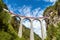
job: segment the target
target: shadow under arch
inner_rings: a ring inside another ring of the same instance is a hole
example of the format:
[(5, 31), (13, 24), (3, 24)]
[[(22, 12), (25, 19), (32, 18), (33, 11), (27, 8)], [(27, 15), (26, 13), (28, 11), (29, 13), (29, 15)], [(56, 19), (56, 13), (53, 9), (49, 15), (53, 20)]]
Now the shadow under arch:
[(21, 18), (18, 16), (12, 16), (11, 21), (12, 22), (10, 22), (15, 31), (18, 33), (18, 31), (20, 24)]
[(25, 19), (30, 21), (30, 22), (32, 21), (28, 18), (24, 18), (23, 21), (25, 20)]
[(20, 19), (17, 19), (21, 21), (21, 18), (18, 16), (15, 17)]
[(18, 16), (13, 16), (11, 17), (18, 21), (21, 21), (21, 18)]
[(24, 18), (22, 22), (23, 26), (27, 21), (28, 23), (26, 24), (29, 24), (28, 27), (29, 25), (29, 29), (31, 24), (31, 19), (27, 18)]
[[(26, 25), (23, 25), (22, 32), (23, 36), (26, 40), (30, 40), (30, 29), (26, 27), (24, 26)], [(30, 24), (31, 20), (29, 18), (25, 18), (24, 17), (23, 22), (25, 21), (28, 21)], [(28, 24), (29, 23), (27, 23), (27, 24)], [(26, 23), (26, 22), (25, 22), (25, 23)]]
[(38, 20), (36, 21), (42, 22), (38, 19), (34, 19), (33, 21)]

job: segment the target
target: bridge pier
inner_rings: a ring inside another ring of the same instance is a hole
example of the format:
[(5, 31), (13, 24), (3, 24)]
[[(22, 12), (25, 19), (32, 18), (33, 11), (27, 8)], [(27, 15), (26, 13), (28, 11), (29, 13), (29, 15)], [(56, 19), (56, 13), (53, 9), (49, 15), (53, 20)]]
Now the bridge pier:
[(20, 24), (18, 32), (18, 35), (21, 39), (22, 37), (22, 26), (23, 18), (21, 18), (20, 23)]
[(42, 23), (43, 20), (40, 20), (41, 28), (41, 36), (42, 40), (44, 40), (44, 31)]
[(33, 27), (33, 19), (29, 19), (31, 20), (30, 32), (30, 40), (34, 40), (34, 36)]

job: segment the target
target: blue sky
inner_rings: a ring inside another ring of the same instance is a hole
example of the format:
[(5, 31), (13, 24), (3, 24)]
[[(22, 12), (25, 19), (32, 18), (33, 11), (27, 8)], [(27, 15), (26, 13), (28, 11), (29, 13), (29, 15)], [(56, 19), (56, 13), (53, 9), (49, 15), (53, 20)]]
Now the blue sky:
[[(10, 12), (11, 11), (13, 13), (24, 16), (35, 17), (39, 17), (43, 16), (43, 13), (45, 9), (49, 6), (51, 6), (55, 4), (56, 0), (3, 0), (4, 2), (7, 6)], [(39, 21), (35, 20), (33, 23), (34, 28), (34, 32), (40, 36), (41, 38), (41, 30), (39, 29), (41, 29)], [(27, 19), (27, 21), (23, 20), (26, 21), (22, 23), (27, 27), (30, 28), (30, 25), (29, 27), (30, 23)], [(45, 21), (41, 22), (44, 24), (44, 33), (46, 36), (46, 25)], [(37, 23), (36, 24), (36, 22), (37, 22)]]
[[(50, 6), (54, 4), (56, 0), (15, 0), (11, 1), (13, 0), (7, 0), (9, 1), (6, 0), (2, 0), (7, 4), (5, 5), (9, 5), (7, 6), (9, 10), (17, 14), (19, 14), (23, 16), (28, 16), (39, 17), (41, 13), (42, 15), (43, 13), (46, 8), (46, 7)], [(25, 11), (26, 10), (28, 11)]]

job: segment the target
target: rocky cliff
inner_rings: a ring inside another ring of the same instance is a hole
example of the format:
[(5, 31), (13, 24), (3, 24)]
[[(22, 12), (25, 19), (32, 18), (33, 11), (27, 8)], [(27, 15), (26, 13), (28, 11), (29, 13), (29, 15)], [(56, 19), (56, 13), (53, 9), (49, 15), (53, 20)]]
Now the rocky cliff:
[(55, 5), (47, 7), (48, 8), (44, 11), (44, 15), (42, 16), (46, 16), (50, 18), (45, 19), (45, 20), (48, 26), (48, 24), (53, 24), (54, 26), (58, 25), (56, 24), (60, 22), (60, 1), (57, 1), (55, 4)]
[(52, 6), (46, 7), (48, 8), (44, 11), (44, 15), (42, 16), (45, 16), (50, 17), (45, 19), (47, 26), (47, 36), (46, 40), (60, 40), (60, 0), (59, 0)]

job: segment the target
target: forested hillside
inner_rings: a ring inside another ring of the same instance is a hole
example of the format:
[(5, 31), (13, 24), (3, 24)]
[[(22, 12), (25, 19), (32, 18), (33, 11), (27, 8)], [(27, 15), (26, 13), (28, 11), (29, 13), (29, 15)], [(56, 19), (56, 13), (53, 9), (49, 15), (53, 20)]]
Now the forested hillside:
[(46, 40), (60, 40), (60, 0), (58, 0), (53, 6), (49, 6), (44, 12), (44, 13), (43, 17), (44, 16), (50, 17), (45, 19), (45, 20), (47, 24), (47, 36)]

